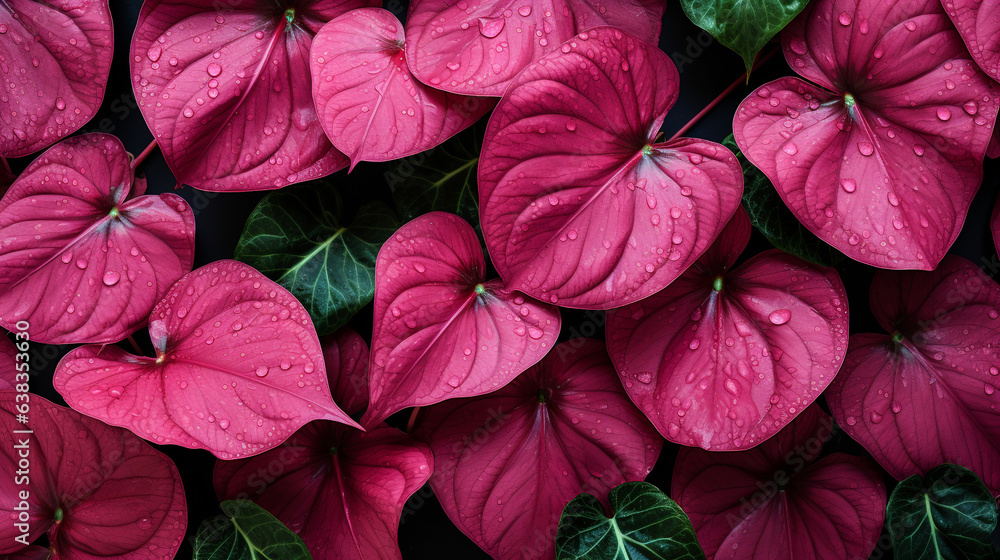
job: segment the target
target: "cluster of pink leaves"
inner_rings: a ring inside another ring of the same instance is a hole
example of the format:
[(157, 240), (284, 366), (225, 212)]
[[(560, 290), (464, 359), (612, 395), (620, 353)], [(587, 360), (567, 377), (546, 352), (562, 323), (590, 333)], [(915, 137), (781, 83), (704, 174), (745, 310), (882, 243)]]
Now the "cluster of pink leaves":
[[(773, 250), (733, 267), (749, 241), (750, 223), (740, 204), (743, 174), (733, 154), (718, 143), (686, 138), (658, 142), (659, 128), (678, 95), (679, 72), (656, 44), (663, 3), (569, 0), (550, 6), (484, 1), (413, 1), (405, 25), (368, 1), (236, 2), (220, 8), (189, 0), (147, 0), (130, 48), (133, 85), (144, 117), (177, 180), (208, 191), (262, 190), (324, 176), (357, 162), (392, 160), (432, 148), (492, 110), (479, 164), (480, 222), (498, 278), (486, 279), (486, 259), (471, 225), (439, 211), (408, 222), (382, 247), (377, 260), (372, 350), (348, 330), (320, 342), (307, 312), (288, 292), (247, 265), (223, 260), (192, 271), (195, 222), (189, 205), (173, 194), (149, 195), (121, 143), (111, 135), (81, 135), (52, 146), (13, 181), (0, 203), (0, 327), (29, 321), (33, 342), (80, 344), (57, 367), (54, 383), (73, 411), (32, 396), (34, 444), (52, 458), (30, 506), (58, 555), (172, 556), (185, 530), (183, 494), (174, 465), (139, 439), (208, 450), (220, 458), (214, 479), (220, 498), (252, 497), (301, 535), (316, 557), (399, 558), (396, 532), (404, 501), (428, 480), (454, 524), (498, 560), (551, 554), (558, 513), (580, 491), (603, 497), (611, 487), (647, 476), (665, 439), (684, 445), (675, 469), (673, 488), (710, 558), (840, 558), (869, 553), (881, 528), (886, 492), (871, 461), (835, 454), (815, 462), (830, 422), (814, 402), (825, 391), (834, 417), (893, 477), (907, 477), (948, 461), (970, 467), (1000, 496), (997, 352), (1000, 287), (966, 260), (946, 256), (975, 194), (1000, 104), (1000, 49), (991, 43), (989, 2), (921, 0), (817, 0), (781, 36), (787, 60), (803, 78), (778, 79), (749, 95), (734, 118), (734, 138), (804, 225), (850, 257), (878, 267), (932, 272), (879, 272), (872, 287), (874, 311), (887, 335), (849, 334), (847, 294), (836, 272)], [(111, 23), (106, 3), (85, 0), (31, 10), (12, 0), (18, 17), (1, 23), (22, 47), (2, 52), (27, 78), (4, 96), (0, 157), (26, 156), (77, 130), (99, 107), (111, 57)], [(561, 321), (557, 306), (609, 310), (607, 344), (584, 338), (557, 345)], [(157, 355), (137, 357), (111, 345), (146, 325)], [(382, 423), (400, 409), (430, 406), (412, 437)], [(796, 530), (785, 507), (832, 539), (807, 543), (786, 538)], [(270, 463), (283, 465), (279, 479), (259, 491), (253, 474)], [(11, 386), (0, 395), (7, 438), (16, 427)], [(0, 373), (14, 377), (13, 349), (4, 349)], [(4, 489), (2, 510), (15, 512), (14, 490)], [(129, 530), (105, 536), (107, 517)], [(51, 32), (68, 21), (81, 36)], [(788, 493), (761, 492), (761, 479)]]

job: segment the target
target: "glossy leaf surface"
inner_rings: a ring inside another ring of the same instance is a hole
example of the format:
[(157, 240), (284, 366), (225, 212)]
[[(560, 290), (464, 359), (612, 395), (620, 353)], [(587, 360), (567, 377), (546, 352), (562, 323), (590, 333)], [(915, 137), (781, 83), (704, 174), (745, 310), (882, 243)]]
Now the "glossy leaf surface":
[(694, 24), (704, 29), (723, 44), (741, 56), (749, 73), (757, 54), (767, 43), (801, 12), (808, 0), (683, 0), (681, 4), (685, 13)]
[(206, 519), (199, 528), (194, 545), (194, 560), (312, 560), (312, 557), (300, 537), (286, 527), (267, 511), (252, 502), (245, 500), (222, 501), (221, 508), (228, 519)]

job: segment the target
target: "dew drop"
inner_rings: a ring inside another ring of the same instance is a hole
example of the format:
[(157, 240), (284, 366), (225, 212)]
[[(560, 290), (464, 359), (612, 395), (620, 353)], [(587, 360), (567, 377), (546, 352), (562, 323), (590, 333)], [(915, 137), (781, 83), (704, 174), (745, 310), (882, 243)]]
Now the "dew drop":
[(773, 311), (769, 314), (768, 318), (771, 323), (775, 325), (782, 325), (786, 323), (790, 320), (791, 316), (791, 311), (787, 309), (780, 309)]

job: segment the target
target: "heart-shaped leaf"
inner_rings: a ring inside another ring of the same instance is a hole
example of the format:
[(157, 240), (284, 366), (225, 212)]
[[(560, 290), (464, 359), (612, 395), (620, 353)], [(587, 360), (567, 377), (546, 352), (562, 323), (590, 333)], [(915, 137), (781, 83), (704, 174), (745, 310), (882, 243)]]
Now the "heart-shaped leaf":
[(235, 251), (235, 258), (252, 266), (287, 289), (306, 307), (320, 335), (332, 333), (341, 327), (373, 298), (375, 286), (375, 260), (380, 247), (398, 226), (398, 222), (385, 204), (377, 201), (361, 207), (349, 225), (344, 225), (341, 199), (333, 185), (320, 181), (292, 187), (266, 195), (249, 216)]
[(848, 257), (876, 267), (933, 269), (957, 237), (982, 178), (982, 162), (997, 114), (999, 86), (978, 70), (937, 0), (915, 0), (897, 3), (880, 0), (816, 0), (781, 35), (786, 58), (795, 71), (818, 86), (796, 78), (782, 78), (760, 87), (743, 101), (734, 120), (734, 136), (744, 155), (771, 180), (785, 203), (804, 226)]
[(974, 60), (981, 68), (995, 80), (1000, 80), (1000, 43), (996, 40), (1000, 32), (1000, 17), (997, 16), (1000, 5), (996, 0), (941, 0), (945, 10), (957, 29)]
[(442, 211), (455, 214), (467, 221), (479, 232), (479, 218), (477, 170), (483, 136), (487, 119), (483, 118), (472, 126), (441, 145), (424, 152), (390, 164), (384, 176), (392, 192), (394, 203), (402, 219), (408, 221), (429, 212)]
[(265, 510), (251, 501), (243, 500), (223, 501), (220, 506), (227, 518), (206, 519), (199, 528), (194, 545), (194, 560), (313, 560), (302, 539)]
[(608, 309), (631, 303), (661, 290), (692, 264), (708, 247), (737, 208), (742, 190), (742, 172), (733, 154), (720, 144), (685, 138), (654, 144), (661, 122), (678, 95), (678, 70), (663, 51), (609, 27), (586, 31), (518, 74), (491, 117), (479, 166), (480, 205), (483, 231), (492, 261), (508, 285), (541, 300), (573, 308)]
[(405, 29), (412, 47), (407, 50), (407, 61), (411, 70), (419, 80), (433, 87), (452, 92), (481, 96), (501, 96), (515, 75), (528, 64), (557, 49), (562, 43), (588, 28), (606, 25), (616, 27), (654, 45), (658, 43), (665, 3), (660, 0), (611, 0), (600, 2), (589, 0), (558, 0), (543, 4), (525, 1), (519, 4), (497, 0), (417, 0), (410, 3)]
[(734, 51), (743, 58), (748, 74), (751, 70), (757, 54), (767, 43), (802, 11), (809, 0), (756, 0), (751, 2), (742, 0), (682, 0), (681, 5), (688, 18), (696, 25), (707, 31), (724, 45)]
[(316, 36), (311, 52), (313, 98), (323, 127), (335, 147), (350, 157), (352, 167), (360, 161), (388, 161), (421, 152), (437, 145), (473, 123), (493, 107), (492, 101), (447, 93), (427, 86), (415, 79), (407, 66), (404, 50), (405, 38), (402, 25), (391, 12), (378, 8), (366, 8), (351, 11), (327, 23)]
[(0, 105), (3, 125), (0, 129), (0, 158), (25, 156), (45, 148), (74, 132), (90, 120), (102, 103), (112, 61), (114, 41), (111, 14), (107, 0), (76, 0), (59, 2), (52, 0), (6, 0), (0, 13), (0, 59), (3, 63), (3, 84)]
[(931, 469), (925, 476), (914, 475), (901, 482), (892, 492), (887, 507), (887, 526), (892, 529), (889, 534), (893, 539), (893, 550), (896, 557), (911, 560), (941, 560), (955, 558), (966, 560), (992, 560), (998, 557), (990, 535), (997, 526), (997, 509), (995, 500), (984, 484), (972, 471), (956, 465), (944, 464)]
[(844, 255), (818, 238), (798, 221), (790, 210), (785, 206), (770, 180), (747, 160), (738, 147), (731, 134), (721, 143), (734, 152), (743, 171), (744, 185), (742, 205), (746, 210), (752, 225), (775, 247), (810, 262), (824, 266), (831, 266), (844, 260)]
[(862, 444), (891, 475), (900, 480), (915, 474), (927, 473), (938, 464), (951, 463), (969, 468), (982, 478), (994, 495), (1000, 496), (1000, 394), (1000, 365), (995, 361), (1000, 344), (1000, 287), (971, 261), (949, 254), (934, 272), (877, 272), (873, 281), (870, 298), (876, 319), (889, 334), (853, 334), (843, 369), (825, 395), (833, 416), (851, 437)]
[(747, 214), (741, 208), (706, 254), (667, 288), (642, 301), (608, 312), (607, 339), (609, 352), (630, 397), (669, 441), (721, 451), (752, 448), (790, 422), (825, 390), (841, 367), (848, 343), (848, 309), (846, 292), (836, 270), (816, 266), (776, 250), (758, 254), (739, 267), (731, 269), (751, 237)]
[(602, 496), (620, 483), (645, 479), (659, 455), (662, 440), (625, 395), (600, 340), (575, 339), (555, 347), (543, 361), (500, 390), (478, 398), (451, 400), (430, 408), (421, 429), (434, 454), (435, 473), (430, 484), (445, 511), (458, 528), (497, 560), (543, 558), (554, 556), (554, 532), (563, 508), (582, 491)]
[(499, 389), (541, 359), (555, 345), (560, 329), (559, 310), (507, 289), (500, 280), (484, 281), (485, 263), (479, 241), (470, 225), (456, 216), (434, 211), (405, 224), (381, 247), (376, 266), (375, 312), (370, 379), (370, 405), (361, 423), (368, 427), (407, 407), (430, 405), (447, 399), (480, 395)]
[(110, 424), (126, 427), (140, 436), (160, 444), (173, 444), (210, 451), (219, 458), (230, 459), (253, 455), (275, 447), (308, 421), (325, 419), (357, 426), (333, 401), (327, 381), (320, 344), (309, 316), (291, 294), (252, 268), (236, 261), (218, 261), (193, 271), (176, 283), (151, 313), (149, 330), (157, 358), (130, 355), (117, 347), (83, 346), (70, 351), (57, 366), (53, 384), (71, 407)]
[[(16, 519), (19, 512), (9, 507), (20, 502), (19, 492), (27, 489), (31, 539), (47, 530), (49, 544), (56, 557), (71, 559), (117, 558), (124, 560), (142, 560), (150, 558), (173, 558), (183, 539), (187, 521), (187, 507), (179, 473), (170, 460), (128, 431), (112, 427), (50, 402), (39, 396), (31, 395), (27, 423), (20, 422), (16, 413), (21, 393), (0, 392), (0, 426), (3, 432), (0, 462), (10, 475), (2, 484), (4, 519)], [(0, 532), (3, 537), (0, 551), (13, 552), (8, 545), (18, 546), (10, 532), (16, 530), (12, 522), (5, 522)], [(21, 452), (28, 453), (30, 465), (26, 476), (15, 478)]]
[[(280, 447), (249, 459), (217, 462), (214, 477), (216, 490), (221, 498), (250, 497), (301, 536), (316, 560), (398, 560), (402, 558), (397, 542), (397, 530), (405, 501), (429, 479), (432, 471), (432, 456), (428, 446), (383, 423), (364, 433), (330, 422), (321, 421), (307, 424)], [(344, 405), (346, 410), (357, 413), (366, 406), (367, 347), (356, 333), (342, 331), (324, 345), (327, 370), (336, 400), (343, 403), (352, 402), (354, 406)], [(259, 472), (278, 473), (261, 486)]]
[(183, 199), (173, 194), (130, 196), (131, 189), (144, 190), (130, 168), (130, 157), (117, 137), (105, 134), (89, 134), (70, 138), (49, 149), (28, 166), (0, 202), (0, 324), (11, 331), (19, 321), (28, 321), (31, 340), (42, 343), (107, 343), (119, 341), (143, 325), (154, 304), (161, 299), (172, 284), (191, 269), (194, 256), (195, 219), (190, 207)]
[(354, 8), (380, 4), (378, 0), (278, 0), (271, 2), (257, 0), (215, 4), (184, 0), (147, 0), (143, 5), (131, 47), (131, 67), (136, 100), (176, 179), (200, 189), (212, 191), (240, 191), (272, 189), (292, 183), (323, 177), (347, 165), (348, 159), (332, 147), (322, 129), (311, 98), (309, 52), (314, 35), (328, 21)]
[(696, 448), (682, 447), (675, 462), (671, 485), (672, 496), (689, 517), (707, 557), (717, 560), (836, 560), (868, 558), (878, 541), (885, 513), (886, 499), (882, 475), (870, 459), (834, 453), (816, 461), (822, 447), (834, 428), (832, 419), (813, 404), (775, 436), (753, 449), (729, 453), (715, 453)]
[(556, 560), (636, 560), (659, 559), (682, 560), (704, 560), (705, 556), (698, 543), (690, 521), (678, 505), (653, 485), (645, 482), (627, 482), (611, 490), (608, 496), (612, 513), (612, 518), (607, 518), (602, 503), (591, 494), (581, 494), (567, 505), (562, 514), (556, 539)]

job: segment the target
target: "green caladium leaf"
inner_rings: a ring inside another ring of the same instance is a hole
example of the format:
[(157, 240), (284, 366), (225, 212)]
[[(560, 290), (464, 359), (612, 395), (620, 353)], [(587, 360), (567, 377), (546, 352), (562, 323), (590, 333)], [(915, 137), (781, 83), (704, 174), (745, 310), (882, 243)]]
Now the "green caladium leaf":
[(997, 524), (997, 508), (993, 497), (979, 477), (965, 467), (949, 464), (944, 464), (932, 469), (923, 476), (915, 475), (903, 480), (892, 493), (888, 502), (886, 524), (893, 541), (894, 557), (907, 560), (992, 560), (998, 557), (990, 536)]
[(199, 528), (194, 545), (194, 560), (312, 560), (312, 557), (301, 538), (268, 512), (253, 502), (245, 500), (222, 501), (221, 508), (226, 516), (205, 520)]
[(770, 39), (778, 33), (802, 11), (808, 0), (680, 0), (685, 13), (694, 24), (707, 31), (724, 45), (743, 57), (748, 73), (753, 65), (757, 54)]
[(384, 176), (393, 193), (393, 200), (403, 221), (409, 221), (421, 215), (434, 211), (441, 211), (457, 214), (474, 226), (480, 233), (478, 200), (477, 171), (480, 151), (485, 130), (486, 119), (482, 119), (474, 125), (439, 146), (413, 156), (390, 162)]
[(384, 203), (374, 202), (360, 208), (349, 226), (342, 221), (342, 203), (334, 187), (322, 181), (314, 181), (273, 192), (264, 197), (248, 218), (235, 252), (235, 258), (252, 266), (290, 291), (307, 309), (320, 336), (332, 333), (348, 322), (352, 316), (374, 297), (375, 261), (382, 244), (399, 226), (393, 213)]
[(741, 153), (731, 134), (721, 142), (736, 155), (744, 174), (744, 189), (742, 203), (747, 212), (754, 227), (775, 247), (810, 262), (824, 266), (832, 266), (844, 260), (845, 256), (831, 246), (822, 241), (799, 222), (785, 204), (768, 178), (747, 160)]
[(608, 519), (600, 500), (585, 492), (569, 502), (562, 513), (556, 539), (556, 559), (562, 560), (704, 560), (705, 556), (698, 543), (689, 518), (676, 503), (651, 484), (643, 482), (627, 482), (611, 490), (608, 496), (613, 515)]

